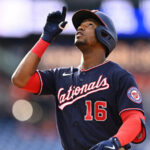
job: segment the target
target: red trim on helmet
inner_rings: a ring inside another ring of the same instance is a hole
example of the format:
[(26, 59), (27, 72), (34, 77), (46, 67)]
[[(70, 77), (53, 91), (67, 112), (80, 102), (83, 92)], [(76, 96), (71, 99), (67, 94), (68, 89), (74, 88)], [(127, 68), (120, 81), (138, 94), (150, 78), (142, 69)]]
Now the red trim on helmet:
[(96, 14), (96, 11), (95, 13), (93, 12), (91, 13), (93, 13), (96, 15), (102, 23), (103, 25), (107, 27), (107, 26), (103, 20)]

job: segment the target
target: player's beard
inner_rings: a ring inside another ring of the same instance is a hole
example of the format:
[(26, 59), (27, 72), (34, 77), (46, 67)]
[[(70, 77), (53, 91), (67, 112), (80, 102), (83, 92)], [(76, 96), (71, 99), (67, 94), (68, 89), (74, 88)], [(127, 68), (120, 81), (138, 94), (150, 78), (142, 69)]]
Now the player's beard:
[(87, 40), (86, 39), (78, 40), (80, 39), (77, 40), (76, 38), (74, 44), (79, 48), (88, 44)]

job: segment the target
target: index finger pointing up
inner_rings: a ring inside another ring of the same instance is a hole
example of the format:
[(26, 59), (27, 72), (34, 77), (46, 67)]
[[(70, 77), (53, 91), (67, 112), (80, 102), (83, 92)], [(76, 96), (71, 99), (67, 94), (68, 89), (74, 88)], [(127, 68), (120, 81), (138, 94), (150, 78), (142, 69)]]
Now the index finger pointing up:
[(67, 10), (66, 6), (63, 6), (62, 10), (62, 14), (63, 20), (65, 20), (66, 14), (66, 10)]

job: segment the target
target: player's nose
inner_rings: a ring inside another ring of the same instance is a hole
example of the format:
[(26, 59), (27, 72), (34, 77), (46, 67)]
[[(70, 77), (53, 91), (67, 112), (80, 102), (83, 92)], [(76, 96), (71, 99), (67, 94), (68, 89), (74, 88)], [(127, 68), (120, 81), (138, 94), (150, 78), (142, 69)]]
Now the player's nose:
[(77, 29), (77, 31), (84, 31), (85, 30), (85, 26), (84, 25), (80, 25)]

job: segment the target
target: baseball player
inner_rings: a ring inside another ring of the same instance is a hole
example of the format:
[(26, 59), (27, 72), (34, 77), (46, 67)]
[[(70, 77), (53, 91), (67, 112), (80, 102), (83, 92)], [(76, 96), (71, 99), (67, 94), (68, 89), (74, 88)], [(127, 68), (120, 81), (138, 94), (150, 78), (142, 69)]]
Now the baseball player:
[(111, 150), (130, 149), (130, 142), (137, 143), (144, 141), (146, 134), (144, 123), (145, 119), (142, 103), (142, 98), (132, 74), (127, 71), (117, 64), (111, 61), (107, 61), (106, 58), (115, 47), (117, 42), (117, 35), (113, 23), (110, 18), (103, 13), (97, 10), (78, 10), (73, 16), (72, 20), (76, 31), (74, 44), (79, 48), (83, 55), (83, 63), (78, 67), (60, 68), (45, 70), (37, 70), (37, 67), (44, 52), (57, 35), (62, 32), (67, 23), (65, 20), (66, 13), (66, 9), (64, 6), (62, 12), (58, 11), (49, 14), (42, 34), (39, 40), (23, 59), (12, 76), (12, 80), (13, 84), (20, 88), (24, 89), (30, 92), (41, 95), (46, 94), (53, 94), (56, 98), (56, 108), (57, 124), (63, 148), (66, 150)]

